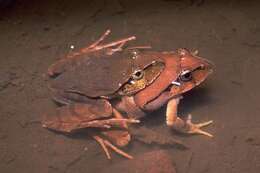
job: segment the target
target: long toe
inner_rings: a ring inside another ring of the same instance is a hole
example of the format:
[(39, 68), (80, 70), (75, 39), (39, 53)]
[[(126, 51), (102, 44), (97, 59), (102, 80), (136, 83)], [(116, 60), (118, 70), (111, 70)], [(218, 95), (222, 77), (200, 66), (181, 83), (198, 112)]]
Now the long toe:
[(215, 137), (213, 135), (209, 133), (198, 128), (192, 130), (188, 133), (195, 134), (200, 134), (205, 136), (212, 137), (210, 138)]
[(200, 128), (203, 127), (207, 126), (213, 123), (213, 120), (212, 120), (205, 122), (196, 124), (196, 126)]
[(201, 128), (209, 125), (213, 123), (212, 119), (211, 121), (204, 122), (202, 123), (194, 124), (190, 122), (189, 125), (190, 125), (190, 129), (188, 133), (193, 134), (199, 134), (204, 135), (209, 137), (213, 137), (213, 135), (205, 131), (200, 129)]

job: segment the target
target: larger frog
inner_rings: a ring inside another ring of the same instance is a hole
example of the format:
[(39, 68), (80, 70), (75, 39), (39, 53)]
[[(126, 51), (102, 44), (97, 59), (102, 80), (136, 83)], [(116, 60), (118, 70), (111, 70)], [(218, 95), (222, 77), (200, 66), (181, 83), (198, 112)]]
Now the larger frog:
[(211, 137), (213, 135), (200, 129), (212, 123), (212, 121), (197, 124), (191, 123), (191, 116), (183, 120), (177, 116), (177, 109), (179, 101), (183, 94), (203, 82), (212, 71), (212, 64), (207, 60), (199, 57), (195, 52), (191, 52), (185, 49), (181, 49), (171, 52), (158, 52), (142, 49), (143, 47), (122, 48), (128, 41), (136, 39), (134, 36), (106, 44), (102, 44), (103, 40), (111, 32), (108, 30), (95, 42), (89, 46), (78, 51), (70, 54), (50, 66), (48, 70), (49, 83), (49, 87), (53, 95), (53, 99), (63, 106), (59, 107), (54, 114), (47, 114), (42, 122), (43, 127), (63, 132), (73, 132), (85, 128), (89, 128), (90, 135), (101, 145), (109, 159), (111, 158), (108, 147), (120, 154), (130, 159), (134, 158), (120, 149), (116, 146), (124, 146), (128, 144), (130, 140), (130, 135), (128, 129), (129, 124), (135, 123), (139, 123), (141, 118), (150, 112), (160, 108), (167, 103), (166, 118), (166, 124), (170, 127), (183, 133), (194, 134), (202, 134)]

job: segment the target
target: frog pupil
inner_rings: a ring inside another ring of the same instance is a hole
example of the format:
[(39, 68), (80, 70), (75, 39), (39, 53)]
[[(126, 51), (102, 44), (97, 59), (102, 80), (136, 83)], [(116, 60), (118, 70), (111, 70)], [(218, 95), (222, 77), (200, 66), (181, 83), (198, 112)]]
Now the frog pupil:
[(144, 74), (143, 75), (143, 71), (139, 70), (137, 71), (135, 71), (134, 75), (133, 73), (133, 78), (134, 80), (138, 80), (142, 78)]
[(140, 77), (141, 76), (141, 72), (139, 71), (135, 73), (136, 78), (137, 77)]
[(185, 73), (180, 76), (180, 80), (184, 82), (190, 81), (192, 78), (192, 73), (191, 72), (187, 72)]

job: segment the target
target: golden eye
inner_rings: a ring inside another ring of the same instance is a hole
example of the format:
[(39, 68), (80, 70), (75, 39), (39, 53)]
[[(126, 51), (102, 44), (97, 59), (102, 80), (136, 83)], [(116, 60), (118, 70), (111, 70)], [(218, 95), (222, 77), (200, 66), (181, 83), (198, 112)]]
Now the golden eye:
[(192, 78), (192, 72), (188, 70), (186, 70), (182, 72), (180, 76), (180, 80), (184, 82), (187, 82), (191, 80)]
[(132, 78), (133, 80), (137, 80), (141, 79), (144, 75), (144, 71), (140, 70), (137, 70), (133, 73)]

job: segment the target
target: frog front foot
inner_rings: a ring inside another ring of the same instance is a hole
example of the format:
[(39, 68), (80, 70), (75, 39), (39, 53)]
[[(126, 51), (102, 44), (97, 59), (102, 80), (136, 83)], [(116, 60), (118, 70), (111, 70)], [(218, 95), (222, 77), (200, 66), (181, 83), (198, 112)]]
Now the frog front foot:
[(181, 118), (177, 117), (175, 124), (173, 126), (174, 129), (180, 132), (190, 134), (199, 134), (204, 135), (209, 137), (213, 137), (213, 135), (203, 130), (201, 130), (201, 128), (209, 125), (213, 123), (213, 121), (211, 120), (206, 122), (194, 124), (191, 120), (192, 118), (193, 117), (189, 114), (186, 120), (182, 120)]
[(181, 98), (174, 98), (169, 101), (167, 105), (166, 120), (166, 124), (174, 129), (179, 132), (189, 134), (199, 134), (204, 135), (209, 137), (213, 137), (213, 135), (203, 130), (200, 129), (213, 123), (213, 121), (211, 120), (206, 122), (195, 124), (191, 122), (192, 117), (190, 113), (186, 119), (182, 119), (177, 116), (177, 107)]

